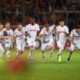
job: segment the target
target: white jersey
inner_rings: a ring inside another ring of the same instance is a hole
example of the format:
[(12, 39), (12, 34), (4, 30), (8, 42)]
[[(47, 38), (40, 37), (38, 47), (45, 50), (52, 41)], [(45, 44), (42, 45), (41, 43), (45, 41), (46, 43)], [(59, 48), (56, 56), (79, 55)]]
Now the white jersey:
[[(0, 37), (3, 36), (3, 30), (1, 30), (0, 33)], [(0, 38), (0, 43), (3, 43), (4, 41), (4, 39)]]
[(53, 27), (49, 27), (49, 30), (47, 32), (46, 28), (43, 28), (40, 33), (41, 34), (45, 34), (43, 37), (42, 41), (43, 43), (47, 43), (51, 40), (53, 39), (52, 33), (53, 29)]
[(3, 32), (6, 31), (9, 37), (10, 38), (6, 38), (5, 41), (6, 42), (12, 42), (13, 30), (11, 29), (7, 30), (5, 27), (3, 30)]
[(71, 31), (70, 38), (71, 36), (74, 40), (74, 43), (80, 43), (80, 33), (77, 33), (75, 29)]
[(31, 25), (33, 24), (28, 24), (26, 27), (26, 31), (29, 35), (28, 38), (34, 38), (35, 39), (37, 35), (37, 33), (40, 29), (39, 25), (37, 24)]
[[(5, 39), (0, 38), (0, 57), (3, 57), (4, 51), (4, 46), (3, 48), (4, 40)], [(3, 30), (4, 29), (0, 30), (0, 37), (4, 36), (3, 35)]]
[(14, 36), (16, 36), (16, 41), (24, 41), (25, 39), (25, 31), (23, 27), (21, 31), (20, 32), (17, 28), (14, 32)]
[(50, 28), (51, 30), (55, 32), (56, 28), (55, 25), (51, 25)]
[(66, 34), (64, 33), (69, 33), (69, 30), (67, 26), (61, 27), (62, 26), (57, 26), (56, 30), (57, 34), (56, 37), (57, 35), (57, 40), (62, 41), (60, 42), (64, 42), (66, 39)]
[[(56, 26), (55, 25), (51, 25), (50, 28), (51, 29), (53, 34), (55, 34), (56, 30)], [(53, 39), (55, 39), (55, 36), (53, 36)]]
[(3, 30), (0, 31), (0, 36), (3, 36)]

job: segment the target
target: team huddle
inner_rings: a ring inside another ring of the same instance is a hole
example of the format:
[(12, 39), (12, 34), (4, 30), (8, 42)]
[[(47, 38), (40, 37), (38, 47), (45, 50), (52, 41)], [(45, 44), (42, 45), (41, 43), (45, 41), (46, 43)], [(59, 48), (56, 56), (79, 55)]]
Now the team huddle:
[(53, 25), (51, 26), (47, 23), (45, 23), (43, 28), (40, 31), (40, 27), (36, 22), (35, 24), (35, 19), (33, 18), (30, 19), (30, 24), (26, 25), (26, 27), (22, 27), (24, 26), (20, 23), (17, 24), (17, 28), (13, 31), (10, 27), (10, 23), (8, 21), (5, 25), (5, 29), (2, 23), (0, 23), (0, 58), (2, 59), (5, 51), (7, 58), (8, 59), (10, 59), (11, 47), (12, 49), (14, 45), (17, 51), (16, 52), (16, 56), (17, 60), (24, 52), (26, 43), (25, 44), (25, 39), (27, 36), (27, 42), (29, 47), (29, 51), (28, 58), (33, 61), (34, 59), (34, 49), (36, 48), (37, 44), (37, 39), (40, 39), (41, 41), (41, 45), (42, 57), (42, 61), (45, 62), (45, 50), (48, 49), (50, 50), (50, 61), (52, 62), (54, 58), (54, 54), (52, 53), (54, 53), (55, 39), (57, 43), (57, 47), (59, 48), (57, 58), (57, 59), (60, 63), (62, 60), (61, 56), (63, 52), (63, 51), (65, 48), (65, 44), (67, 40), (68, 39), (69, 39), (71, 44), (69, 48), (70, 54), (69, 52), (69, 56), (67, 60), (68, 61), (70, 61), (71, 56), (75, 48), (76, 50), (76, 48), (80, 49), (80, 26), (77, 26), (76, 29), (73, 29), (70, 34), (69, 32), (69, 28), (65, 25), (63, 20), (60, 21), (58, 26)]

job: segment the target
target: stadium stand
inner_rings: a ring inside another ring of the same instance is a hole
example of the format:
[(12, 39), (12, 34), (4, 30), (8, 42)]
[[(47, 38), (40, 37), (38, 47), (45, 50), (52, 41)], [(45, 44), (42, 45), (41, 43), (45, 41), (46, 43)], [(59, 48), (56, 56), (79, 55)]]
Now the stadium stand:
[[(40, 19), (41, 23), (44, 23), (46, 20), (52, 24), (54, 21), (57, 25), (59, 19), (64, 18), (65, 22), (66, 20), (67, 25), (69, 25), (71, 29), (77, 24), (75, 24), (77, 19), (77, 22), (80, 22), (80, 15), (79, 17), (80, 10), (79, 12), (80, 8), (79, 3), (78, 4), (79, 0), (75, 1), (77, 0), (69, 0), (71, 1), (67, 0), (0, 0), (0, 22), (1, 20), (4, 24), (6, 21), (10, 21), (12, 25), (13, 23), (14, 25), (18, 23), (16, 22), (22, 22), (24, 25), (30, 22), (29, 21), (28, 19), (30, 15), (31, 16), (34, 15), (37, 21), (38, 20)], [(78, 16), (78, 18), (75, 17)], [(68, 13), (68, 17), (67, 15)], [(64, 12), (61, 12), (62, 11)], [(71, 11), (73, 12), (70, 12)]]

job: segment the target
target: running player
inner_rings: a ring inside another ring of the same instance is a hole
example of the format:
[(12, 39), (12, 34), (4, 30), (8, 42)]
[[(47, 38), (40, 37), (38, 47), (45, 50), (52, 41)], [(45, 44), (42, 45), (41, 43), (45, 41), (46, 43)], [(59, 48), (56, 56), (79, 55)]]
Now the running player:
[(9, 60), (10, 56), (10, 49), (12, 48), (13, 42), (13, 30), (9, 27), (11, 26), (9, 22), (8, 21), (5, 25), (5, 26), (4, 30), (3, 28), (4, 36), (8, 36), (4, 39), (4, 41), (6, 52), (7, 57)]
[(17, 51), (16, 58), (19, 58), (20, 55), (23, 54), (25, 47), (25, 31), (21, 23), (18, 23), (17, 28), (14, 32), (14, 37), (16, 41), (16, 45)]
[(0, 58), (4, 57), (3, 56), (4, 50), (3, 39), (4, 41), (3, 34), (3, 25), (4, 24), (0, 23)]
[(58, 56), (57, 58), (60, 63), (61, 61), (61, 55), (64, 49), (67, 38), (68, 35), (69, 37), (69, 30), (67, 26), (65, 25), (63, 20), (62, 19), (59, 23), (59, 27), (58, 25), (56, 29), (57, 36), (56, 34), (57, 38), (57, 45), (59, 49)]
[(36, 41), (38, 32), (40, 29), (39, 25), (35, 23), (35, 20), (32, 16), (30, 19), (30, 24), (26, 25), (26, 29), (27, 41), (28, 44), (30, 49), (28, 57), (30, 58), (28, 59), (34, 60), (34, 55), (33, 50), (35, 49), (36, 45)]
[(70, 41), (71, 43), (69, 56), (67, 60), (68, 61), (70, 61), (71, 57), (72, 54), (75, 49), (80, 49), (80, 25), (78, 25), (75, 30), (74, 28), (71, 32), (70, 37)]
[(50, 51), (50, 60), (52, 63), (53, 59), (53, 52), (54, 40), (56, 40), (52, 37), (55, 35), (55, 27), (53, 26), (50, 27), (48, 23), (47, 22), (44, 26), (44, 28), (42, 28), (41, 33), (40, 31), (39, 37), (42, 37), (42, 49), (41, 47), (42, 51), (42, 59), (43, 63), (45, 60), (45, 50), (48, 48)]

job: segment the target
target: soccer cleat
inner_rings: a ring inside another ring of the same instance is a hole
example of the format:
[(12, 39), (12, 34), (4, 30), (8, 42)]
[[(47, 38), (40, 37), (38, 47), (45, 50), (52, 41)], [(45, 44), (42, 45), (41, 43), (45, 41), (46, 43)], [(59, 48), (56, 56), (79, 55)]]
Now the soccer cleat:
[(69, 63), (70, 59), (70, 58), (68, 58), (67, 60)]
[(59, 62), (63, 61), (61, 59), (61, 55), (59, 55), (58, 59), (58, 63)]

